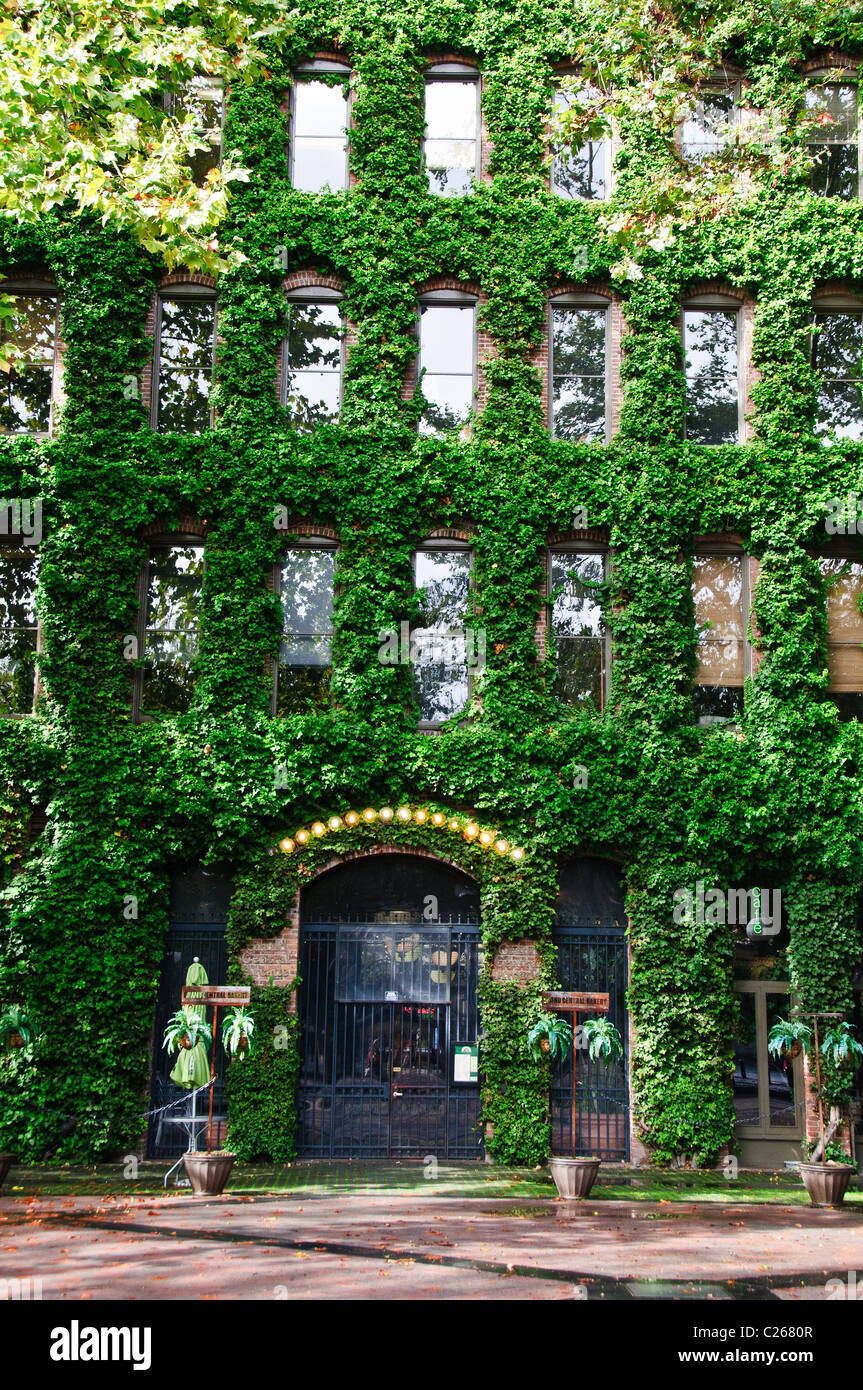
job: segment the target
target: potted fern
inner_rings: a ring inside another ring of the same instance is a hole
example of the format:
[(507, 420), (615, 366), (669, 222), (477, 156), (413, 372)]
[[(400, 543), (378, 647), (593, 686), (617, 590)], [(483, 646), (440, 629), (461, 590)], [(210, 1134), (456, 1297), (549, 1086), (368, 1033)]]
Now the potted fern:
[(536, 1062), (544, 1056), (565, 1060), (573, 1043), (573, 1028), (567, 1021), (552, 1013), (544, 1011), (539, 1014), (537, 1020), (528, 1032), (527, 1039), (531, 1054)]
[[(798, 1043), (805, 1056), (813, 1056), (815, 1064), (814, 1091), (818, 1104), (819, 1140), (810, 1158), (808, 1146), (803, 1146), (807, 1160), (800, 1165), (801, 1175), (812, 1206), (835, 1208), (841, 1207), (854, 1170), (853, 1164), (832, 1139), (840, 1123), (840, 1102), (847, 1097), (854, 1069), (863, 1059), (863, 1045), (855, 1038), (853, 1026), (843, 1021), (829, 1026), (819, 1038), (819, 1019), (839, 1017), (833, 1014), (812, 1014), (813, 1023), (811, 1027), (800, 1019), (777, 1019), (768, 1035), (768, 1052), (774, 1057), (793, 1056), (788, 1043)], [(831, 1106), (831, 1124), (825, 1129), (824, 1116), (825, 1099)], [(829, 1079), (822, 1075), (822, 1062), (834, 1073)]]
[(238, 1006), (228, 1011), (223, 1022), (222, 1031), (223, 1048), (226, 1054), (239, 1060), (252, 1055), (253, 1049), (253, 1036), (255, 1029), (255, 1022), (249, 1010), (244, 1006)]
[(199, 1041), (208, 1047), (212, 1041), (212, 1031), (205, 1019), (201, 1018), (196, 1010), (196, 1006), (184, 1005), (171, 1016), (165, 1029), (163, 1045), (172, 1056), (180, 1048), (191, 1050)]
[(35, 1029), (23, 1005), (15, 1003), (5, 1008), (0, 1016), (0, 1041), (7, 1047), (19, 1048), (31, 1043), (35, 1034)]

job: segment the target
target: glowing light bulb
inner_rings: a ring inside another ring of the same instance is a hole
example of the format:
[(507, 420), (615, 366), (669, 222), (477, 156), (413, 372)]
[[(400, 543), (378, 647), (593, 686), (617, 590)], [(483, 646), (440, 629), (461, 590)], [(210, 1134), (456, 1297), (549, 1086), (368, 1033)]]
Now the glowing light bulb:
[(296, 834), (296, 839), (299, 844), (304, 844), (310, 839), (309, 831), (305, 829), (301, 829)]
[(483, 830), (479, 836), (479, 842), (484, 846), (488, 846), (493, 843), (494, 837), (493, 833), (487, 830)]
[(434, 812), (431, 817), (432, 823), (435, 827), (440, 827), (445, 823), (446, 819), (445, 815), (440, 812)]
[(347, 813), (344, 819), (346, 824), (350, 827), (356, 826), (360, 818), (358, 813), (352, 810)]
[(479, 828), (474, 822), (468, 822), (464, 829), (465, 838), (470, 839), (474, 839), (479, 833)]
[(460, 823), (457, 818), (452, 818), (449, 822), (449, 826), (450, 830), (454, 832), (458, 832), (461, 828)]
[(428, 820), (428, 814), (423, 808), (419, 808), (413, 812), (413, 817), (416, 823), (422, 825)]
[(295, 841), (290, 838), (286, 838), (280, 841), (280, 848), (284, 854), (291, 854), (295, 848)]
[(387, 806), (382, 808), (379, 813), (380, 819), (384, 822), (389, 822), (393, 820), (394, 813), (391, 807)]
[(378, 812), (373, 808), (369, 807), (364, 810), (362, 814), (364, 822), (371, 824), (376, 818)]
[(312, 824), (311, 830), (313, 835), (320, 837), (326, 833), (326, 827), (321, 821), (317, 821)]
[(516, 862), (520, 862), (524, 857), (524, 851), (520, 848), (514, 848), (510, 853), (510, 858)]
[(495, 849), (497, 853), (502, 855), (506, 854), (509, 848), (508, 842), (504, 839), (498, 839), (495, 843)]
[(411, 817), (411, 811), (409, 806), (400, 806), (396, 813), (399, 820), (404, 823), (410, 821)]
[(335, 831), (341, 828), (343, 823), (340, 816), (334, 815), (329, 818), (328, 825), (331, 830)]

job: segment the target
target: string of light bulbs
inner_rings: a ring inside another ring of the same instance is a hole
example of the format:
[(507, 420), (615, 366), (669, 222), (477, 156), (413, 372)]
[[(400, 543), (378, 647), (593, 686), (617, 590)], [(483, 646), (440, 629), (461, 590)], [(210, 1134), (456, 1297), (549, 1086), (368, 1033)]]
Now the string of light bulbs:
[(428, 826), (460, 836), (469, 843), (475, 843), (517, 864), (525, 858), (525, 852), (520, 846), (514, 846), (494, 830), (480, 825), (472, 819), (448, 815), (441, 811), (430, 811), (423, 807), (401, 805), (395, 808), (388, 806), (379, 808), (367, 807), (361, 812), (351, 810), (342, 815), (332, 815), (326, 821), (318, 820), (279, 841), (278, 846), (282, 853), (289, 855), (301, 850), (310, 843), (321, 839), (328, 834), (374, 824), (377, 820), (384, 824)]

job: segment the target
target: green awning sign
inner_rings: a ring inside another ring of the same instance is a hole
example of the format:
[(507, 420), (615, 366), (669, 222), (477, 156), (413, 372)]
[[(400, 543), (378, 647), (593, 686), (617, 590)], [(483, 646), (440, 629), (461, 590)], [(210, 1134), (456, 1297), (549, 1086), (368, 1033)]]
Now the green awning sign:
[(454, 1083), (478, 1083), (478, 1043), (471, 1044), (455, 1044), (454, 1049), (454, 1068), (453, 1079)]

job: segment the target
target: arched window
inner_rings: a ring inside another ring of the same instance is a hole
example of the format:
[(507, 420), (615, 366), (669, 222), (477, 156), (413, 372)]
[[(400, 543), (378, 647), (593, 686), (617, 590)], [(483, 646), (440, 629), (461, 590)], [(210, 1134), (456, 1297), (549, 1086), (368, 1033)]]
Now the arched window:
[(344, 323), (338, 291), (323, 285), (289, 292), (288, 331), (283, 345), (281, 383), (282, 401), (289, 413), (292, 428), (306, 433), (318, 424), (337, 420), (340, 411), (344, 354)]
[(608, 137), (587, 141), (576, 149), (563, 142), (563, 138), (554, 131), (555, 119), (583, 101), (589, 102), (595, 99), (596, 91), (587, 85), (582, 85), (579, 92), (559, 85), (554, 88), (552, 110), (552, 142), (551, 189), (558, 196), (569, 199), (594, 200), (604, 199), (609, 196), (611, 177), (611, 143)]
[(157, 296), (155, 382), (152, 409), (152, 425), (161, 432), (200, 434), (209, 428), (212, 422), (209, 400), (214, 370), (216, 329), (216, 297), (213, 289), (193, 283), (180, 283), (161, 290)]
[(688, 298), (684, 303), (682, 321), (686, 390), (686, 438), (700, 444), (739, 443), (743, 433), (742, 311), (740, 302), (732, 296), (721, 294), (704, 294)]
[(441, 289), (426, 293), (420, 298), (418, 367), (422, 374), (422, 392), (428, 404), (419, 425), (423, 434), (442, 434), (454, 430), (466, 422), (472, 408), (476, 386), (476, 296), (457, 290)]
[(59, 299), (56, 287), (49, 281), (11, 278), (3, 282), (2, 292), (14, 297), (13, 318), (0, 329), (3, 341), (13, 344), (19, 350), (14, 371), (0, 374), (0, 432), (12, 434), (45, 434), (51, 431), (53, 423), (53, 407), (59, 388), (59, 372), (57, 348)]
[(295, 189), (306, 192), (338, 192), (349, 188), (348, 130), (351, 68), (347, 65), (330, 59), (316, 59), (298, 66), (295, 70), (290, 102), (290, 182)]
[(556, 295), (550, 302), (549, 375), (549, 419), (552, 436), (574, 442), (607, 439), (610, 433), (609, 344), (610, 301), (601, 295), (582, 293)]
[(863, 298), (845, 293), (824, 293), (815, 298), (813, 309), (810, 348), (811, 364), (819, 378), (815, 431), (826, 443), (831, 439), (863, 440)]
[(335, 583), (336, 546), (334, 541), (298, 537), (293, 539), (276, 571), (276, 576), (283, 614), (283, 633), (279, 649), (279, 659), (274, 672), (274, 714), (281, 715), (313, 712), (329, 704), (332, 666), (333, 611)]
[(432, 65), (425, 71), (425, 129), (423, 151), (430, 192), (440, 196), (463, 196), (472, 193), (474, 180), (480, 169), (480, 93), (481, 87), (479, 74), (473, 65), (457, 62), (445, 62)]
[(133, 694), (133, 719), (180, 715), (190, 706), (194, 687), (201, 593), (204, 570), (204, 542), (200, 536), (178, 532), (152, 538), (149, 544), (148, 558), (139, 582), (139, 604), (138, 651), (144, 662), (135, 672)]
[(414, 580), (421, 597), (420, 623), (411, 631), (410, 652), (416, 697), (420, 707), (421, 726), (433, 728), (464, 709), (469, 700), (473, 672), (484, 663), (484, 650), (479, 650), (473, 632), (465, 630), (471, 604), (472, 550), (465, 540), (427, 540), (414, 554)]

